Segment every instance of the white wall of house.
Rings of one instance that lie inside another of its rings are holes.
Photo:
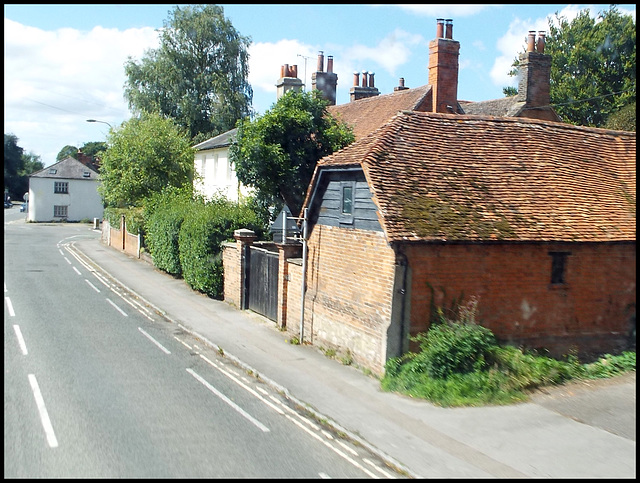
[[[195,190],[206,198],[210,199],[217,195],[221,195],[232,201],[238,201],[241,197],[249,195],[251,190],[240,183],[237,178],[235,168],[229,158],[229,146],[212,149],[199,151],[195,155],[194,165],[197,176],[194,181],[194,186]]]
[[[96,218],[102,219],[104,209],[101,198],[98,192],[99,181],[95,179],[72,179],[31,177],[29,181],[29,200],[28,219],[35,222],[58,221],[65,218],[54,216],[56,206],[66,206],[67,213],[66,220],[73,221],[92,220]],[[68,193],[64,194],[54,192],[55,182],[68,182]]]

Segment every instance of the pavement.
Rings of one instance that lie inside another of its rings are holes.
[[[225,302],[212,299],[190,289],[185,282],[158,270],[148,261],[129,256],[102,243],[99,231],[89,229],[90,236],[77,238],[72,247],[90,259],[96,267],[154,310],[211,346],[285,395],[358,443],[372,451],[410,478],[636,478],[636,455],[635,372],[603,382],[578,383],[539,391],[528,402],[511,405],[467,408],[442,408],[425,401],[381,391],[378,380],[356,368],[327,357],[318,347],[289,344],[287,333],[279,331],[274,323],[250,311],[241,311]]]

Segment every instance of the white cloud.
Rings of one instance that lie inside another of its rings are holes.
[[[490,76],[494,85],[500,87],[509,86],[516,87],[518,82],[516,77],[509,76],[508,73],[512,68],[512,63],[523,50],[526,46],[528,32],[532,30],[539,31],[548,31],[548,25],[547,17],[531,20],[517,18],[511,22],[506,33],[499,38],[496,44],[496,47],[500,54],[495,60],[490,72]]]
[[[48,146],[34,152],[42,157],[44,164],[50,164],[63,146],[70,144],[76,145],[102,137],[102,133],[92,125],[84,126],[87,118],[102,119],[115,126],[130,116],[123,95],[123,86],[125,81],[124,64],[129,56],[139,60],[146,49],[158,46],[158,33],[149,27],[122,31],[97,27],[88,32],[67,28],[49,31],[23,25],[5,18],[5,132],[15,134],[19,139],[19,145],[28,152],[32,150],[31,146]]]

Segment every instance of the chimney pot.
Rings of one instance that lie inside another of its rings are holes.
[[[320,51],[318,55],[317,66],[317,71],[320,72],[324,72],[324,56],[322,51]]]
[[[359,84],[359,72],[355,71],[357,72],[354,72],[354,77],[353,86],[356,86],[356,88]]]
[[[374,72],[370,72],[368,73],[369,77],[368,87],[372,88],[376,87],[374,85]]]
[[[544,53],[545,45],[545,35],[546,35],[544,31],[539,31],[538,33],[538,37],[536,49],[538,53]]]
[[[535,31],[529,31],[528,37],[527,48],[527,52],[534,52],[535,50]]]
[[[283,78],[286,76],[285,65],[282,65],[281,68],[280,73],[280,77]]]
[[[454,38],[453,37],[452,35],[453,31],[453,23],[452,19],[447,19],[445,20],[446,24],[445,25],[446,29],[445,38],[450,39]]]
[[[333,56],[328,56],[327,61],[327,72],[329,73],[333,73]]]
[[[436,38],[443,38],[444,36],[444,19],[437,19],[437,25]]]
[[[361,87],[367,87],[367,71],[362,71],[362,80]]]
[[[292,65],[290,70],[291,76],[292,77],[297,78],[298,76],[298,72],[297,70],[298,66],[296,65]]]
[[[283,77],[290,77],[290,73],[289,66],[288,64],[284,64],[284,73]]]
[[[401,77],[399,80],[399,85],[400,87],[404,87],[405,85],[405,79]]]

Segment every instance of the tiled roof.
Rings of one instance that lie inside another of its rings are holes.
[[[561,123],[518,118],[407,112],[400,113],[374,133],[321,160],[315,171],[305,205],[309,204],[313,186],[321,169],[361,166],[368,182],[388,241],[502,240],[521,241],[636,241],[635,203],[636,193],[636,133],[581,127]]]
[[[339,120],[345,122],[353,128],[356,140],[360,139],[377,129],[400,111],[407,110],[425,111],[430,109],[431,101],[431,85],[425,85],[416,88],[401,90],[388,94],[361,99],[343,104],[328,106],[328,112]]]
[[[229,146],[234,140],[237,133],[237,128],[235,128],[230,130],[219,135],[202,142],[193,147],[198,151],[212,149]]]
[[[97,180],[99,176],[99,173],[90,167],[88,167],[76,159],[71,157],[68,157],[50,166],[31,174],[30,177],[43,178],[78,179]],[[88,176],[84,175],[88,172]]]
[[[475,102],[467,101],[459,101],[459,104],[465,114],[481,115],[488,116],[497,116],[526,117],[560,122],[562,120],[551,106],[543,106],[539,107],[527,106],[526,102],[518,100],[516,95],[492,100]]]

